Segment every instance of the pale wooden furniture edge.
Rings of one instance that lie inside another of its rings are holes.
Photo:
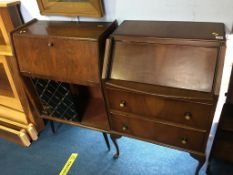
[[[20,1],[14,0],[7,0],[5,1],[0,1],[0,7],[7,7],[20,4]]]

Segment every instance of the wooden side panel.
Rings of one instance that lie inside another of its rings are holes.
[[[14,121],[24,124],[28,124],[28,120],[25,114],[25,113],[19,111],[6,107],[0,105],[0,117],[3,118],[4,118]]]
[[[0,3],[0,69],[4,71],[0,71],[0,121],[0,137],[14,142],[26,146],[30,146],[30,139],[27,133],[30,133],[32,139],[35,140],[37,139],[37,132],[34,126],[43,126],[43,122],[41,118],[35,122],[31,109],[32,110],[29,106],[26,95],[25,95],[17,65],[16,59],[13,55],[12,49],[11,45],[10,34],[16,27],[21,26],[23,22],[20,14],[19,7],[20,1],[10,2],[6,2]],[[1,123],[4,121],[9,121],[7,125],[7,122]],[[5,94],[3,92],[5,88]],[[42,129],[42,127],[39,128]]]
[[[220,47],[219,51],[218,62],[216,72],[216,74],[214,86],[214,93],[215,95],[219,95],[220,91],[221,82],[222,78],[223,71],[225,58],[226,50],[226,45],[225,47],[224,45]]]
[[[3,33],[0,27],[0,45],[5,45],[6,44],[3,36]]]
[[[102,78],[103,80],[107,79],[109,72],[110,63],[111,59],[110,60],[112,45],[112,39],[110,38],[106,40],[106,44],[104,58],[103,69],[102,74]]]
[[[0,96],[3,96],[14,97],[13,91],[12,90],[8,79],[7,76],[4,65],[2,65],[4,64],[0,62]]]
[[[14,109],[18,110],[22,112],[23,110],[22,106],[20,102],[19,97],[15,83],[14,78],[15,74],[13,73],[10,65],[8,61],[10,60],[8,59],[12,59],[12,57],[8,57],[2,56],[0,54],[0,63],[2,68],[4,69],[5,75],[4,74],[0,74],[0,78],[2,85],[0,86],[5,86],[9,87],[6,89],[5,87],[5,93],[3,94],[2,95],[3,91],[0,93],[0,104],[7,106]],[[2,88],[1,90],[3,90]],[[19,84],[18,85],[19,87]]]
[[[15,89],[17,95],[17,99],[22,107],[24,112],[27,117],[27,120],[34,124],[37,128],[38,131],[41,131],[44,127],[44,123],[42,119],[40,118],[39,117],[37,110],[37,108],[33,107],[34,106],[29,103],[31,103],[29,99],[28,94],[25,92],[28,90],[26,86],[24,85],[25,83],[20,75],[20,71],[19,73],[17,62],[15,57],[7,57],[7,61],[9,66],[10,71],[11,69],[12,78],[14,83]],[[15,86],[16,85],[18,86]]]

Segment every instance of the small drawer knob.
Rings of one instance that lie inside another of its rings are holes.
[[[122,108],[126,107],[126,100],[125,102],[124,100],[120,102],[120,107]]]
[[[122,129],[123,131],[127,131],[128,130],[128,126],[124,125],[123,125]]]
[[[193,115],[189,112],[185,113],[184,117],[185,115],[185,120],[191,120],[192,116]]]
[[[21,34],[26,33],[26,30],[20,30],[19,33]]]
[[[188,143],[188,139],[186,138],[182,138],[181,141],[182,144],[185,145]]]
[[[55,45],[51,42],[49,42],[48,45],[48,47],[53,47]]]

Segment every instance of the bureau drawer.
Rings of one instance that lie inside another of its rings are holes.
[[[85,85],[99,82],[99,73],[98,66],[99,64],[98,47],[99,49],[98,42],[81,40],[69,38],[30,36],[32,35],[27,36],[16,33],[13,38],[18,61],[21,72],[27,73],[49,79],[72,83],[83,84]]]
[[[212,111],[212,105],[206,105],[195,103],[169,99],[167,98],[157,97],[149,95],[145,95],[119,90],[111,89],[107,88],[107,95],[110,108],[111,109],[131,113],[143,116],[145,118],[155,119],[159,119],[186,125],[192,127],[205,130],[208,130],[210,126],[210,118],[213,116]]]
[[[205,133],[184,129],[169,125],[166,125],[141,119],[131,118],[124,116],[116,115],[112,114],[111,117],[111,130],[125,134],[126,134],[144,139],[149,139],[147,140],[155,141],[160,143],[178,147],[191,150],[199,151],[203,151],[203,146],[205,135]]]

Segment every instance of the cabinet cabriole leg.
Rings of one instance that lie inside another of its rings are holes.
[[[118,140],[121,136],[114,134],[110,134],[110,137],[116,149],[116,152],[114,156],[114,159],[118,159],[120,154],[119,147],[117,142],[117,138]]]
[[[108,133],[103,133],[104,139],[106,143],[108,149],[110,152],[110,145],[109,140],[107,134]]]

